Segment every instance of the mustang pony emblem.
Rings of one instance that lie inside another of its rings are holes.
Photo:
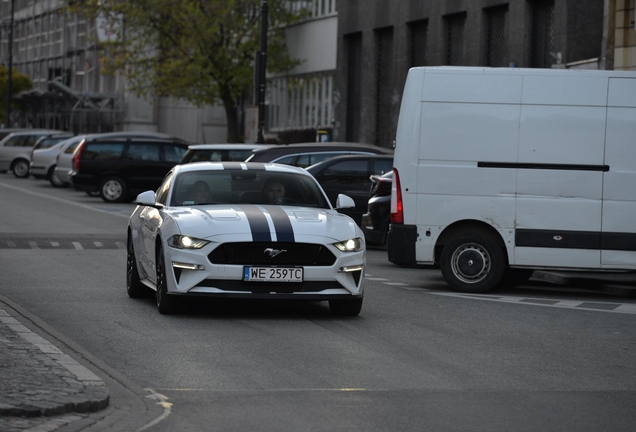
[[[284,252],[286,252],[286,250],[277,250],[272,248],[268,248],[263,251],[270,256],[270,258],[273,258],[280,254]]]

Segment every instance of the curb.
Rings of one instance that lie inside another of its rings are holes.
[[[0,416],[34,417],[59,415],[72,412],[79,413],[95,412],[106,408],[109,403],[109,392],[102,379],[73,359],[47,340],[31,331],[0,306],[0,367]]]
[[[570,286],[576,285],[579,288],[601,291],[618,296],[632,297],[636,297],[636,273],[611,273],[607,274],[599,273],[552,272],[536,270],[534,273],[532,279],[557,285]]]

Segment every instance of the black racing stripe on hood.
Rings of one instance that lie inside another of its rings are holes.
[[[267,210],[272,218],[276,233],[277,241],[282,242],[295,242],[294,232],[292,226],[290,219],[286,212],[278,206],[267,206]]]
[[[248,220],[253,239],[253,241],[272,241],[268,222],[263,211],[256,207],[248,206],[241,206],[240,208],[245,214]]]

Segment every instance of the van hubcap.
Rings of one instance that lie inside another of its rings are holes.
[[[488,275],[490,268],[490,258],[487,251],[478,244],[465,244],[455,250],[452,257],[451,264],[452,270],[457,278],[466,283],[476,283],[481,281]]]

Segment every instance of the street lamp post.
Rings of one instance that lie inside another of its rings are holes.
[[[266,82],[266,63],[267,43],[268,21],[268,4],[267,0],[263,0],[261,7],[261,28],[260,51],[257,56],[258,60],[256,65],[258,101],[258,128],[257,143],[265,143],[264,135],[265,123],[265,104]]]
[[[7,89],[6,116],[6,127],[11,127],[10,121],[11,113],[12,84],[12,70],[13,60],[12,56],[13,46],[13,37],[14,15],[14,10],[15,0],[11,0],[10,24],[9,28],[8,49],[8,55],[9,59],[8,66]]]

